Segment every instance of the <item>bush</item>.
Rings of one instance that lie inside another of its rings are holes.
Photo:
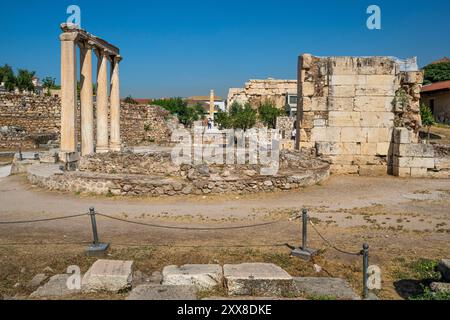
[[[257,116],[256,111],[251,108],[250,104],[247,103],[243,105],[237,102],[235,102],[230,106],[230,110],[228,114],[220,111],[219,112],[216,117],[216,121],[221,129],[231,129],[229,128],[246,130],[255,126]]]
[[[430,84],[436,82],[450,80],[450,62],[441,62],[443,63],[431,64],[429,65],[424,68],[425,73],[424,76],[424,84]]]
[[[430,129],[431,127],[435,122],[434,116],[431,110],[427,105],[423,104],[421,104],[420,110],[422,121],[422,125],[426,127],[427,127],[427,141],[431,140],[430,139]]]
[[[283,115],[283,111],[277,108],[272,100],[267,100],[260,104],[259,111],[259,116],[262,122],[270,129],[275,129],[276,127],[276,123],[277,117]]]
[[[194,121],[196,121],[204,117],[204,111],[202,106],[198,104],[198,105],[191,107],[187,105],[187,102],[180,97],[174,97],[176,98],[164,99],[156,100],[151,103],[162,107],[168,111],[172,114],[177,116],[180,122],[187,127],[191,127]]]

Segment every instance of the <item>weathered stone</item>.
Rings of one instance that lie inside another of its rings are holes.
[[[31,298],[50,297],[61,297],[70,295],[80,293],[80,290],[70,290],[67,285],[67,281],[70,275],[66,274],[57,274],[59,275],[52,276],[48,282],[39,288],[30,295]]]
[[[445,283],[439,282],[441,283],[436,282],[432,282],[434,283],[431,283],[430,288],[433,292],[439,293],[450,294],[450,283]]]
[[[48,276],[45,274],[42,273],[40,274],[35,275],[29,283],[28,285],[33,288],[36,287],[40,286],[44,281],[48,279]]]
[[[139,285],[131,291],[130,295],[125,299],[128,300],[183,300],[181,301],[197,300],[197,294],[196,287],[191,285]]]
[[[293,279],[288,273],[279,267],[273,264],[261,263],[243,263],[245,264],[233,265],[224,265],[224,276],[227,290],[229,295],[250,295],[273,296],[278,296],[289,295],[293,289]]]
[[[442,259],[439,263],[437,269],[441,274],[443,279],[446,281],[450,282],[450,259]]]
[[[91,292],[94,291],[105,291],[118,292],[130,288],[132,283],[132,271],[133,261],[103,260],[97,260],[85,274],[82,280],[82,287],[83,291]]]
[[[223,272],[221,266],[217,265],[184,265],[180,267],[176,266],[168,266],[164,268],[162,273],[163,277],[162,285],[193,285],[202,290],[211,290],[221,285],[223,277]]]
[[[337,299],[352,300],[356,300],[360,298],[354,291],[350,286],[346,280],[338,278],[328,278],[306,277],[298,277],[293,279],[297,292],[306,296],[329,296],[333,297]]]

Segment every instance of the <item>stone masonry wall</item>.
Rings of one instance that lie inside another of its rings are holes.
[[[424,75],[418,71],[402,72],[397,60],[387,57],[334,57],[320,58],[306,54],[299,57],[298,86],[300,118],[300,139],[302,147],[316,148],[318,155],[326,156],[330,159],[332,173],[350,173],[364,175],[383,175],[391,171],[393,163],[392,154],[393,141],[392,140],[394,127],[404,127],[412,132],[413,142],[418,142],[418,131],[421,125],[419,109],[420,90]]]
[[[286,94],[296,94],[297,90],[297,80],[292,80],[265,79],[267,80],[251,80],[245,84],[245,88],[233,88],[229,90],[227,102],[229,108],[232,104],[236,101],[242,104],[249,102],[253,108],[257,108],[260,104],[266,100],[272,100],[279,109],[284,109],[286,102]]]
[[[27,148],[33,148],[40,144],[45,144],[47,140],[59,140],[60,132],[61,103],[59,97],[50,97],[32,94],[0,93],[0,148],[8,149]],[[170,130],[166,122],[168,112],[157,106],[139,105],[135,105],[122,103],[121,108],[121,133],[123,142],[127,145],[136,145],[144,143],[154,142],[158,143],[170,141]],[[78,136],[80,136],[80,121],[76,121]],[[78,107],[78,119],[80,119],[80,108]]]

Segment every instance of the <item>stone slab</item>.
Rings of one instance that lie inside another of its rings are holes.
[[[443,279],[446,281],[450,282],[450,259],[442,259],[439,263],[437,269],[441,274]]]
[[[11,174],[11,170],[12,166],[11,165],[7,165],[5,166],[0,166],[0,178],[3,178],[9,176]]]
[[[226,287],[230,296],[285,296],[291,294],[294,288],[293,283],[293,278],[283,269],[273,264],[263,263],[242,263],[244,264],[232,265],[224,265],[224,275]]]
[[[162,285],[193,285],[199,289],[204,290],[211,290],[222,285],[223,279],[223,271],[221,265],[208,265],[184,265],[180,267],[174,265],[165,267],[162,272],[163,279]]]
[[[197,291],[195,286],[183,285],[179,286],[167,285],[141,285],[132,290],[130,294],[125,300],[197,300]]]
[[[433,292],[440,293],[450,293],[450,283],[436,282],[432,282],[434,283],[431,283],[430,287]]]
[[[51,277],[47,283],[41,286],[35,291],[30,295],[30,298],[51,297],[61,297],[70,295],[80,293],[80,290],[70,290],[67,286],[67,281],[70,275],[68,274],[58,274]]]
[[[118,292],[130,288],[132,283],[132,273],[133,261],[107,260],[97,260],[85,274],[82,280],[82,290],[86,292],[108,291],[113,292]]]
[[[32,288],[36,288],[40,286],[44,281],[48,279],[48,277],[46,274],[42,273],[35,275],[32,279],[28,284],[28,286]]]
[[[294,280],[295,287],[298,293],[307,296],[329,296],[334,297],[341,300],[359,300],[360,298],[354,291],[350,286],[346,280],[338,278],[331,278],[309,277],[295,277]]]

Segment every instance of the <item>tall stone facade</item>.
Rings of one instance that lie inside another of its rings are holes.
[[[404,127],[411,132],[411,142],[417,143],[421,121],[419,108],[420,92],[424,74],[414,66],[406,66],[399,60],[387,57],[332,57],[320,58],[305,54],[299,57],[298,86],[299,129],[300,134],[299,145],[303,147],[316,148],[318,154],[329,157],[332,173],[358,173],[362,175],[381,175],[393,171],[393,132],[395,127]]]
[[[269,78],[265,80],[250,80],[246,83],[244,88],[231,88],[228,93],[227,104],[229,108],[235,101],[243,104],[248,102],[252,107],[257,108],[260,104],[266,100],[272,100],[279,109],[284,109],[286,104],[286,98],[287,94],[297,94],[297,80],[282,80]]]
[[[43,96],[30,94],[0,93],[0,148],[8,149],[33,148],[42,143],[46,143],[48,139],[60,141],[61,114],[61,105],[60,98]],[[124,143],[129,146],[152,143],[165,143],[170,141],[171,131],[166,120],[169,115],[167,111],[158,106],[138,105],[121,103],[120,127],[121,135]],[[79,120],[76,124],[76,134],[81,136],[81,130]],[[77,106],[77,119],[80,115],[80,105]]]

